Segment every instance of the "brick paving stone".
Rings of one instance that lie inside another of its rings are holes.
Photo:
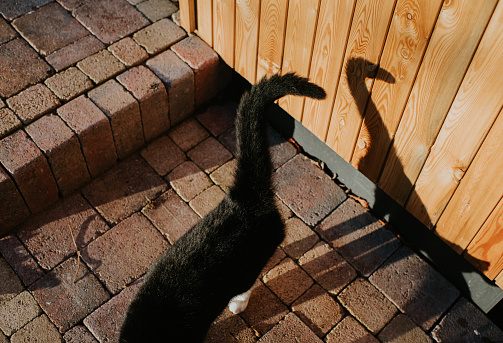
[[[319,285],[315,284],[292,305],[292,311],[316,334],[321,337],[328,333],[338,322],[342,320],[345,314],[344,309],[322,288]]]
[[[63,342],[61,335],[45,314],[43,314],[36,318],[11,336],[11,343],[41,342],[50,342],[52,343]]]
[[[269,143],[270,147],[269,150],[271,155],[272,165],[274,169],[276,169],[283,165],[297,154],[297,149],[289,142],[282,137],[275,129],[269,128]]]
[[[281,261],[287,257],[287,256],[284,252],[280,247],[278,247],[273,254],[262,270],[260,274],[260,279],[273,268],[278,265]]]
[[[233,126],[218,137],[218,140],[235,156],[237,156],[237,147],[236,134],[236,130],[234,126]]]
[[[93,181],[83,189],[83,194],[102,216],[109,222],[115,224],[139,210],[147,204],[150,199],[154,199],[167,189],[167,185],[148,165],[141,157],[135,155],[130,158],[120,163],[109,171]]]
[[[185,152],[191,149],[210,136],[207,131],[202,127],[200,123],[193,118],[189,118],[173,128],[167,133],[173,141],[179,146],[181,150]]]
[[[306,324],[305,324],[293,313],[289,313],[281,322],[263,336],[258,342],[263,343],[277,343],[300,342],[321,342],[323,341],[313,333]]]
[[[27,14],[20,18],[14,20],[13,25],[21,34],[37,51],[43,55],[47,55],[87,35],[88,31],[68,12],[61,6],[57,3],[51,3],[33,12]]]
[[[162,136],[154,141],[141,151],[141,155],[152,167],[159,175],[164,176],[186,160],[186,156],[170,138],[166,136]]]
[[[91,179],[83,156],[81,150],[79,140],[73,132],[62,120],[59,116],[50,114],[42,117],[25,128],[25,130],[36,144],[44,153],[48,160],[62,196],[68,196],[81,187]]]
[[[186,32],[168,19],[162,19],[137,32],[133,35],[133,39],[147,51],[151,55],[159,53],[182,39],[186,36]]]
[[[191,150],[187,152],[187,156],[191,159],[202,169],[208,174],[212,172],[226,162],[233,158],[233,155],[222,145],[213,137],[209,137]]]
[[[0,140],[0,162],[12,176],[29,208],[32,213],[38,213],[58,200],[58,188],[46,159],[37,146],[28,137],[24,131],[19,130],[7,137]]]
[[[90,173],[93,178],[101,174],[116,164],[117,159],[117,155],[109,121],[105,114],[90,100],[82,94],[77,98],[72,100],[61,107],[57,111],[58,114],[65,122],[78,136],[85,159]]]
[[[464,298],[460,298],[435,328],[431,331],[431,336],[438,342],[503,342],[503,331],[492,322],[474,305]]]
[[[303,254],[313,247],[319,240],[318,236],[305,224],[301,220],[296,217],[294,217],[286,221],[285,226],[285,238],[281,244],[282,249],[292,258],[296,260],[300,258]]]
[[[0,306],[2,306],[24,290],[23,286],[21,281],[3,257],[0,257],[0,288],[3,292],[0,292]]]
[[[88,35],[52,53],[46,57],[46,61],[58,72],[87,57],[105,48],[104,44],[92,35]]]
[[[125,317],[127,309],[135,294],[141,284],[142,278],[133,283],[96,310],[83,320],[85,325],[100,342],[117,342],[120,328]]]
[[[9,336],[11,335],[37,316],[41,314],[42,311],[33,297],[28,291],[24,291],[19,294],[0,307],[0,328],[5,334]]]
[[[210,327],[206,337],[205,338],[204,343],[236,343],[234,342],[251,343],[256,342],[258,338],[253,329],[247,326],[243,319],[237,315],[235,315],[226,308],[218,318],[214,321]]]
[[[16,130],[21,127],[22,127],[22,123],[21,122],[15,114],[10,109],[6,108],[1,108],[0,111],[0,139],[8,135]]]
[[[67,101],[79,95],[92,88],[93,84],[91,80],[83,73],[78,69],[74,67],[71,67],[45,80],[45,84],[61,99]]]
[[[25,14],[31,12],[35,9],[48,3],[53,0],[25,0],[23,1],[0,1],[0,13],[7,19],[11,20],[15,18]]]
[[[91,80],[97,84],[101,83],[107,80],[125,70],[126,68],[120,61],[111,54],[108,50],[104,49],[95,54],[88,57],[77,63],[77,67],[87,75],[91,78]]]
[[[73,15],[92,33],[105,44],[110,44],[132,33],[149,24],[149,21],[138,11],[124,0],[97,0],[93,1],[88,1],[73,11]]]
[[[290,305],[304,293],[308,289],[312,286],[313,281],[291,258],[286,258],[264,275],[263,279],[265,284],[286,304]]]
[[[289,313],[288,308],[265,286],[262,282],[258,282],[252,291],[248,305],[245,311],[240,314],[247,324],[263,335],[272,328],[283,318]]]
[[[353,267],[348,263],[335,251],[327,244],[321,241],[299,259],[299,263],[304,270],[319,284],[331,294],[336,295],[352,281],[356,278],[357,274]]]
[[[220,107],[215,105],[209,107],[202,112],[196,115],[197,120],[215,137],[220,135],[229,129],[234,125],[236,114],[237,109],[237,105],[233,102],[228,102]]]
[[[216,96],[219,90],[218,84],[219,76],[219,58],[216,52],[202,40],[196,36],[190,36],[185,39],[173,45],[171,49],[194,70],[195,78],[195,101],[196,107],[203,104],[215,96]]]
[[[145,273],[150,267],[162,254],[168,248],[169,243],[165,241],[161,235],[143,215],[136,213],[120,223],[102,236],[92,242],[82,250],[82,258],[95,274],[111,293],[116,294],[124,287]]]
[[[173,52],[168,50],[150,59],[146,62],[147,66],[162,80],[168,90],[170,113],[170,117],[171,125],[177,124],[189,116],[194,111],[194,77],[192,69],[188,66]]]
[[[30,215],[30,211],[24,201],[16,187],[13,181],[4,170],[0,166],[0,202],[3,206],[0,206],[0,236],[6,233],[24,220]]]
[[[283,221],[285,221],[292,217],[293,215],[292,211],[276,196],[275,197],[275,204],[278,210]]]
[[[53,110],[60,105],[59,99],[43,84],[39,83],[31,87],[8,99],[7,98],[7,103],[11,109],[12,108],[25,125],[26,124],[47,113]]]
[[[353,342],[364,343],[378,343],[380,342],[362,326],[357,320],[353,318],[348,316],[343,319],[325,338],[325,342],[330,343],[349,343]]]
[[[459,295],[459,291],[431,266],[411,250],[406,247],[402,247],[391,256],[368,280],[399,308],[405,314],[425,330],[429,330],[433,325],[453,303]]]
[[[141,117],[139,105],[132,95],[123,89],[121,85],[114,80],[110,80],[100,86],[92,90],[88,94],[89,98],[105,113],[110,120],[118,157],[123,159],[142,147],[145,143],[141,121]]]
[[[400,243],[396,236],[359,204],[352,199],[348,199],[318,225],[314,230],[320,234],[320,236],[330,244],[360,272],[367,277],[375,271],[400,245]]]
[[[12,235],[1,237],[0,242],[0,252],[5,259],[10,265],[26,287],[44,275],[43,270],[38,265],[34,259],[17,237]]]
[[[9,339],[0,331],[0,343],[9,343]]]
[[[409,342],[420,343],[430,343],[434,341],[420,328],[413,323],[406,315],[401,314],[396,317],[380,332],[378,337],[381,342],[386,343],[398,343],[402,342],[405,343]]]
[[[219,186],[213,185],[191,200],[189,204],[192,209],[201,217],[205,216],[215,208],[216,208],[219,203],[225,198],[225,194]]]
[[[35,84],[45,79],[53,73],[51,68],[23,39],[18,38],[0,46],[0,77],[0,96],[5,97],[9,97],[17,93],[22,90],[27,86]],[[18,72],[22,70],[24,72]]]
[[[358,278],[341,292],[337,297],[340,303],[373,334],[377,334],[395,315],[398,312],[396,307],[382,294],[372,285],[366,279]]]
[[[145,61],[149,56],[147,52],[141,47],[130,37],[126,37],[108,47],[108,50],[127,67],[131,67],[141,63]]]
[[[138,66],[127,71],[118,76],[117,79],[139,102],[145,140],[150,141],[159,136],[168,130],[170,126],[169,117],[169,105],[167,92],[164,85],[160,79],[155,76],[155,74],[144,66]]]
[[[306,157],[302,155],[297,155],[277,170],[274,179],[274,186],[279,197],[296,215],[309,225],[314,225],[320,221],[346,199],[346,195],[343,190],[334,183],[323,171],[318,168]]]
[[[180,11],[176,11],[178,12],[173,13],[171,17],[171,19],[173,22],[179,26],[181,26],[180,17]]]
[[[202,171],[191,161],[186,161],[174,169],[167,177],[171,185],[184,201],[189,201],[213,184],[206,174]]]
[[[65,333],[63,337],[66,343],[98,343],[98,342],[85,326],[81,325],[77,325],[72,328]]]
[[[149,19],[154,22],[160,19],[168,17],[177,11],[178,11],[178,7],[169,0],[147,0],[137,5],[137,9],[145,15]]]
[[[108,230],[108,226],[81,196],[77,194],[70,197],[63,199],[54,206],[40,214],[31,217],[21,225],[17,234],[19,238],[39,263],[42,268],[50,270],[70,256],[76,253],[75,247],[72,234],[79,249],[86,245],[91,241]]]
[[[237,164],[237,159],[233,159],[228,162],[224,164],[213,172],[211,173],[210,177],[214,183],[221,187],[225,192],[228,192],[234,180],[234,172],[236,168]]]
[[[64,8],[70,11],[71,11],[80,6],[88,0],[57,0]]]
[[[176,241],[192,227],[199,222],[200,218],[171,188],[168,191],[153,201],[151,205],[148,205],[142,209],[142,212],[153,224],[168,240],[172,245]]]
[[[15,30],[2,18],[0,18],[0,44],[3,44],[11,40],[16,37],[17,37],[17,34]]]

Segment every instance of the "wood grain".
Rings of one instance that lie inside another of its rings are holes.
[[[181,26],[188,32],[193,32],[196,27],[196,17],[195,0],[181,0],[179,3],[180,12],[180,16]]]
[[[256,71],[258,47],[259,18],[260,14],[260,0],[241,0],[236,2],[236,24],[235,28],[236,32],[235,61],[235,70],[244,77],[251,83],[255,83],[256,77]]]
[[[376,184],[393,137],[397,128],[430,36],[443,0],[398,0],[393,17],[380,63],[380,67],[372,90],[371,101],[367,106],[362,126],[352,158],[352,164],[372,181]]]
[[[434,144],[408,201],[406,207],[409,211],[426,225],[433,226],[438,220],[485,137],[495,120],[503,104],[503,36],[500,31],[503,26],[503,1],[497,5],[483,37]]]
[[[234,40],[235,32],[234,28],[235,16],[235,0],[215,0],[213,3],[213,18],[214,22],[213,29],[213,47],[215,50],[228,65],[232,68],[234,67]]]
[[[212,27],[213,23],[213,12],[212,8],[213,8],[212,0],[200,0],[196,1],[197,7],[197,35],[207,43],[208,45],[213,46],[213,31]]]
[[[503,289],[503,271],[496,277],[495,281],[496,285],[497,285],[501,288]]]
[[[407,103],[400,123],[394,138],[393,145],[385,164],[383,171],[378,183],[379,187],[399,203],[404,205],[421,170],[438,133],[464,75],[496,4],[497,0],[488,0],[474,2],[470,0],[452,0],[444,3]]]

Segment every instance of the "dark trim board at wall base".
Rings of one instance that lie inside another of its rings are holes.
[[[459,288],[463,295],[470,299],[486,313],[490,311],[503,297],[503,290],[497,286],[461,256],[453,250],[437,236],[373,183],[281,108],[276,104],[268,108],[268,119],[272,126],[287,137],[292,137],[304,150],[308,154],[324,162],[328,169],[337,175],[337,179],[344,184],[356,195],[368,201],[370,207],[375,214],[390,223],[409,245],[425,257],[448,279]]]

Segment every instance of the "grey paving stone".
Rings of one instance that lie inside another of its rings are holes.
[[[137,5],[137,9],[141,12],[148,18],[152,21],[156,21],[160,19],[168,17],[178,10],[178,7],[169,0],[148,0],[143,2],[142,2]]]

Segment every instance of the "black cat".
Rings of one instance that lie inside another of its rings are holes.
[[[242,97],[237,113],[236,124],[238,155],[234,182],[227,195],[219,205],[181,238],[151,267],[130,306],[120,332],[120,342],[202,342],[211,324],[228,304],[231,311],[238,313],[246,309],[251,288],[261,271],[284,237],[284,225],[275,205],[271,181],[272,169],[269,151],[267,127],[265,111],[267,105],[288,94],[306,96],[322,100],[326,95],[323,89],[294,74],[290,73],[283,76],[274,75],[270,78],[264,78]]]

